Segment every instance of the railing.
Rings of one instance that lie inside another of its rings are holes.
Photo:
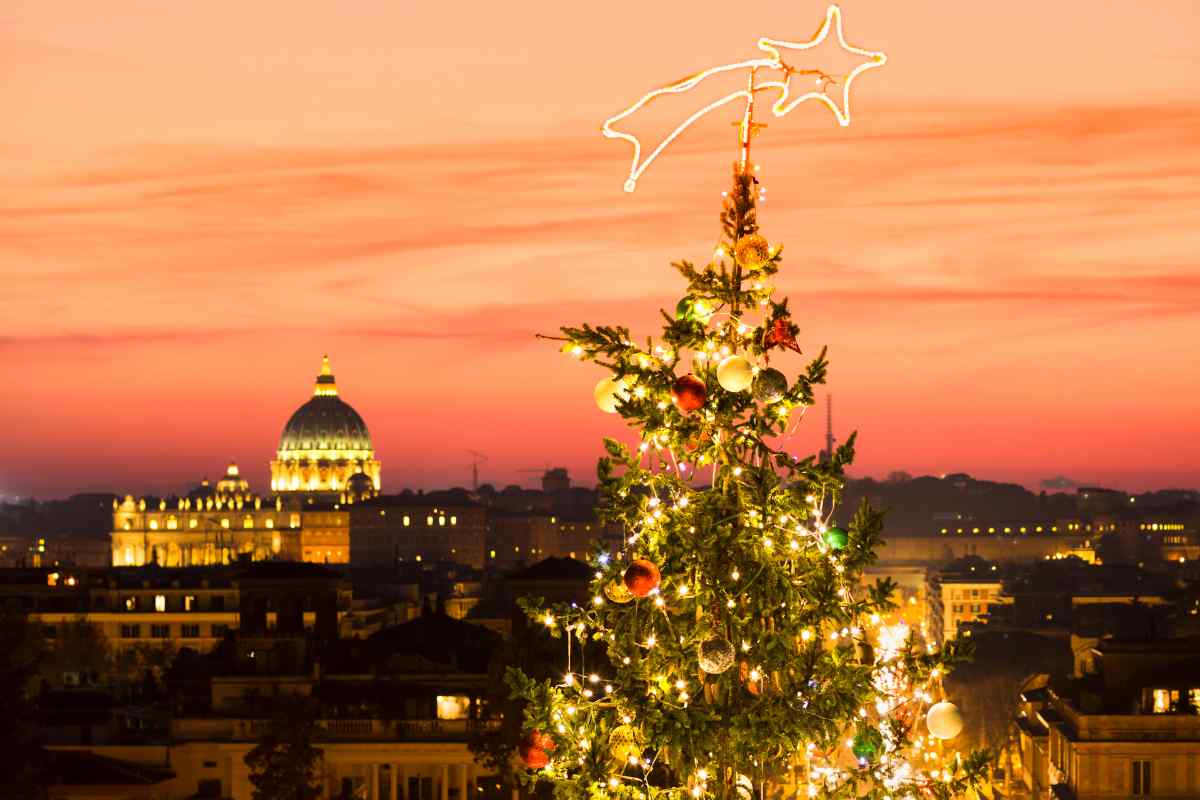
[[[317,720],[317,739],[343,741],[464,741],[473,733],[498,727],[499,721],[457,720],[387,720],[375,718],[336,718]],[[172,723],[172,737],[178,741],[241,741],[259,739],[270,727],[271,719],[219,718],[176,718]]]
[[[1090,714],[1082,712],[1069,703],[1057,698],[1052,706],[1061,713],[1067,725],[1073,729],[1080,740],[1089,741],[1200,741],[1200,716],[1185,714]]]

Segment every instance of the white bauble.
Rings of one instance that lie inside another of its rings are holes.
[[[597,405],[601,410],[607,413],[616,413],[618,401],[626,401],[629,397],[628,389],[623,380],[609,377],[600,380],[596,385],[594,391],[594,398]]]
[[[953,703],[944,701],[933,705],[927,713],[926,722],[930,734],[936,738],[946,740],[952,739],[960,733],[964,724],[961,712]]]
[[[749,361],[742,356],[732,355],[722,360],[718,366],[717,373],[718,383],[726,390],[732,392],[739,392],[748,388],[753,380],[753,368]]]
[[[736,777],[735,786],[736,794],[739,800],[753,800],[755,793],[755,789],[754,784],[750,777],[744,774],[738,774]]]

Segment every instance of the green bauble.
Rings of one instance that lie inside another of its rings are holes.
[[[872,762],[884,744],[881,733],[876,728],[865,728],[854,736],[851,748],[852,752],[858,759]]]
[[[848,535],[845,529],[837,526],[831,526],[824,534],[824,541],[829,548],[833,550],[842,550],[848,543]]]
[[[676,305],[676,318],[680,320],[692,320],[706,325],[711,318],[713,313],[711,306],[706,300],[693,298],[689,296],[681,299]]]

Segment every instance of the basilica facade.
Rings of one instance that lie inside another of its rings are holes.
[[[359,414],[340,398],[328,358],[324,357],[312,397],[292,414],[284,427],[276,456],[270,463],[270,495],[255,494],[235,463],[229,465],[224,476],[213,486],[206,480],[180,498],[127,497],[113,503],[112,560],[113,566],[140,566],[150,564],[173,567],[227,564],[244,557],[256,561],[273,559],[327,563],[350,562],[349,505],[379,494],[381,466],[375,455],[367,426]]]

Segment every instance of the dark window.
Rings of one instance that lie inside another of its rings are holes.
[[[1134,760],[1132,763],[1132,793],[1136,796],[1148,796],[1152,794],[1151,773],[1151,762],[1147,760]]]
[[[198,783],[196,796],[202,798],[221,798],[221,783],[220,779],[201,779]]]
[[[140,638],[140,625],[134,625],[121,625],[121,638]]]
[[[203,761],[203,768],[216,768],[219,764],[215,761]]]
[[[57,637],[57,629],[55,625],[45,625],[42,629],[43,638],[52,639]]]
[[[225,599],[223,595],[216,595],[211,597],[210,602],[210,610],[215,611],[223,611],[225,606]]]
[[[200,626],[196,624],[185,624],[181,626],[181,636],[184,638],[198,638],[200,635]]]
[[[168,625],[154,624],[156,625],[151,625],[151,638],[170,638],[170,626]]]
[[[224,624],[212,624],[211,629],[212,637],[217,638],[223,638],[228,630],[228,626]]]

